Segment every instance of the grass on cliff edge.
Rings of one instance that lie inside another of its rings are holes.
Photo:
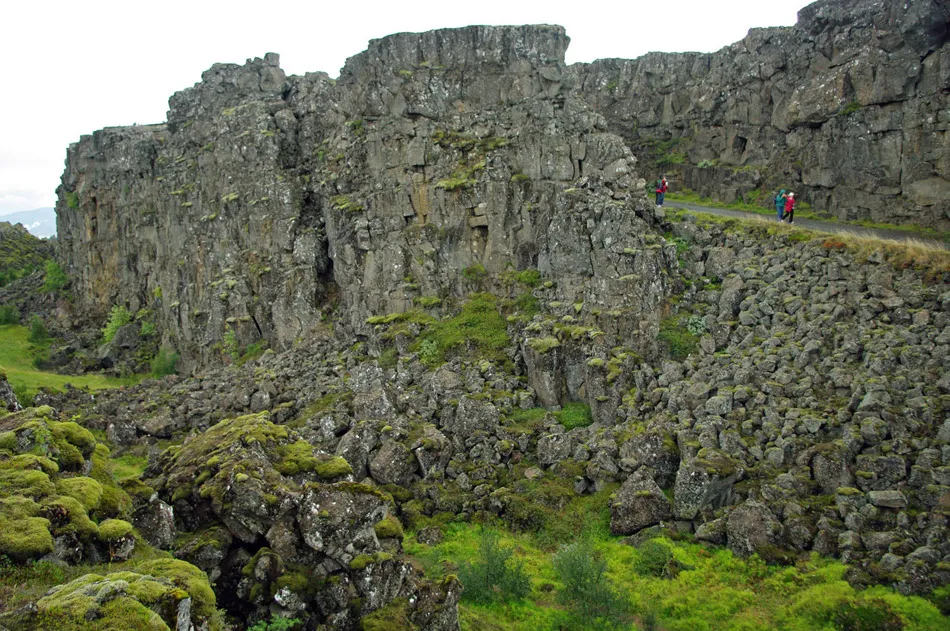
[[[850,225],[878,229],[908,232],[918,234],[922,237],[929,238],[945,242],[950,242],[950,232],[943,232],[913,224],[903,225],[878,222],[867,220],[842,221],[832,216],[821,215],[812,210],[809,204],[801,202],[796,204],[795,217],[801,219],[808,219],[835,224],[845,227]],[[728,203],[701,196],[689,190],[676,193],[666,193],[666,199],[673,202],[679,202],[729,210],[736,210],[753,213],[771,218],[775,217],[776,213],[773,204],[766,207],[759,204],[742,201]]]
[[[22,395],[31,401],[40,388],[49,388],[62,391],[67,383],[78,388],[88,388],[93,390],[131,385],[132,381],[125,379],[108,378],[102,375],[91,374],[78,376],[64,375],[37,370],[32,363],[38,347],[29,341],[29,328],[17,325],[2,325],[0,329],[0,369],[6,373],[9,382],[19,397]],[[29,401],[21,401],[26,406]]]
[[[768,565],[756,556],[745,560],[735,557],[729,550],[688,542],[657,538],[652,545],[666,546],[679,570],[672,578],[657,577],[646,570],[653,566],[649,546],[633,547],[618,537],[593,533],[595,549],[607,560],[610,583],[632,612],[632,618],[617,628],[630,629],[652,628],[667,631],[750,631],[763,629],[793,631],[836,631],[861,628],[901,628],[905,631],[921,631],[948,628],[948,621],[931,602],[919,597],[907,597],[881,586],[858,592],[843,579],[847,567],[836,561],[813,555],[792,567]],[[462,631],[530,631],[589,628],[558,601],[557,595],[563,586],[552,562],[552,553],[541,548],[534,536],[500,530],[502,546],[514,549],[514,559],[521,561],[531,577],[531,591],[525,600],[483,605],[463,601],[459,607]],[[406,538],[405,549],[433,579],[455,572],[462,562],[477,558],[480,525],[453,523],[445,527],[445,539],[434,547],[419,543],[413,534]],[[902,627],[847,626],[848,614],[863,608],[900,618]],[[656,626],[648,626],[644,619],[655,615]]]
[[[936,244],[911,239],[900,241],[851,233],[845,230],[836,234],[778,222],[770,219],[726,217],[710,213],[674,208],[667,212],[667,217],[672,221],[683,221],[686,215],[695,216],[700,225],[718,224],[729,230],[759,235],[765,238],[783,235],[790,241],[797,242],[813,241],[830,250],[847,250],[860,262],[875,258],[886,261],[898,269],[912,268],[922,272],[926,280],[942,280],[943,275],[950,273],[950,251]]]

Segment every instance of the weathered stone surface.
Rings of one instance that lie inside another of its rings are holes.
[[[753,193],[766,208],[779,187],[795,191],[815,209],[843,219],[884,218],[893,223],[915,223],[947,229],[950,174],[940,157],[945,151],[947,56],[947,23],[950,11],[944,2],[929,0],[914,3],[822,0],[800,9],[794,28],[752,29],[743,40],[714,53],[650,54],[634,60],[607,59],[571,66],[586,100],[607,118],[611,128],[626,138],[636,154],[655,164],[665,159],[664,171],[674,174],[673,190],[682,187],[729,202]],[[679,167],[668,165],[673,155],[685,162]],[[650,173],[661,173],[658,164]]]
[[[631,535],[644,528],[655,525],[672,518],[672,512],[670,502],[653,479],[645,474],[635,474],[626,480],[617,493],[616,499],[611,506],[611,532],[615,535]]]
[[[778,546],[782,539],[783,529],[782,525],[764,504],[750,500],[731,511],[727,523],[726,530],[728,546],[737,556],[746,557],[756,553],[765,552],[769,546]]]

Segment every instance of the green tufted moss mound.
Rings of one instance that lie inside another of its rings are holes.
[[[19,563],[36,559],[53,550],[53,538],[68,534],[83,542],[111,542],[130,533],[131,525],[120,519],[129,517],[133,500],[117,485],[108,459],[109,449],[97,443],[92,433],[75,422],[59,422],[52,419],[53,411],[46,406],[0,415],[0,553]],[[89,471],[89,477],[75,474],[81,469]]]
[[[215,598],[205,575],[198,569],[185,562],[172,559],[161,559],[140,564],[132,571],[115,572],[104,575],[91,573],[54,588],[36,603],[36,614],[17,621],[17,628],[30,629],[53,629],[83,631],[169,631],[177,628],[179,605],[186,598],[192,598],[191,620],[198,625],[207,624],[210,630],[220,631],[221,627],[215,616]]]

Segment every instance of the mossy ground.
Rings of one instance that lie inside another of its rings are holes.
[[[847,568],[841,563],[813,555],[789,567],[768,565],[756,557],[743,561],[730,552],[687,541],[657,540],[659,544],[668,547],[679,570],[673,578],[660,578],[642,570],[649,546],[633,547],[594,528],[590,533],[596,548],[608,562],[608,579],[633,612],[620,628],[637,629],[645,616],[656,616],[657,628],[667,631],[748,631],[765,629],[795,631],[837,631],[836,618],[844,608],[879,601],[902,620],[905,629],[920,631],[947,628],[950,623],[930,602],[918,597],[906,597],[880,586],[858,593],[843,578]],[[502,545],[515,548],[515,558],[523,562],[531,578],[531,593],[523,601],[486,605],[461,603],[460,614],[462,630],[536,631],[542,629],[586,628],[555,598],[562,585],[554,568],[550,548],[540,545],[537,536],[501,530]],[[420,545],[413,535],[407,536],[405,547],[433,579],[454,572],[461,562],[476,556],[481,525],[452,523],[445,528],[445,540],[436,546]]]
[[[6,372],[8,380],[18,395],[30,400],[42,388],[49,388],[62,391],[68,383],[74,387],[95,390],[131,385],[135,380],[111,378],[96,374],[77,375],[62,375],[38,370],[32,365],[37,352],[42,349],[29,341],[29,328],[17,325],[2,325],[0,329],[0,369]]]

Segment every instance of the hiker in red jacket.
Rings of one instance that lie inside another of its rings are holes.
[[[794,206],[796,201],[795,197],[795,193],[790,192],[787,197],[785,204],[784,210],[783,221],[787,220],[789,224],[794,223],[793,218],[794,210]]]
[[[668,183],[667,179],[664,174],[658,183],[655,191],[656,195],[656,204],[659,208],[663,206],[664,196],[668,189]]]

